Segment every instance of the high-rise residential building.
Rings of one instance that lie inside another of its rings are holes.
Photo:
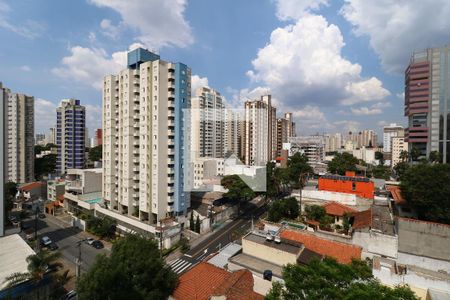
[[[45,134],[39,133],[37,133],[35,139],[35,144],[38,145],[45,145],[46,143],[46,138]]]
[[[225,153],[224,142],[225,119],[224,110],[225,106],[223,98],[219,92],[209,87],[202,87],[197,90],[195,97],[192,98],[191,103],[191,152],[197,157],[223,158]]]
[[[8,108],[7,104],[8,98],[8,89],[4,88],[0,81],[0,237],[4,236],[5,210],[4,183],[8,182],[7,181],[7,114]]]
[[[388,126],[384,126],[383,129],[383,152],[387,153],[391,153],[392,149],[392,143],[391,141],[393,137],[403,137],[404,135],[404,128],[400,125],[398,125],[394,123],[393,123]]]
[[[244,146],[244,156],[246,165],[253,165],[257,166],[264,165],[275,158],[277,151],[277,133],[276,112],[276,108],[271,105],[271,95],[264,95],[260,100],[248,101],[245,102],[245,130],[244,135],[245,139]]]
[[[408,143],[406,142],[404,137],[393,137],[391,140],[392,151],[391,166],[394,167],[400,162],[402,161],[401,157],[401,153],[404,151],[408,152]]]
[[[102,145],[103,135],[102,129],[100,128],[98,129],[96,129],[95,134],[95,146],[97,146]]]
[[[184,161],[189,150],[190,142],[185,140],[185,120],[184,109],[191,108],[191,69],[182,63],[174,63],[161,60],[160,56],[142,48],[129,51],[127,68],[114,75],[105,76],[103,84],[103,196],[106,207],[113,212],[137,218],[142,222],[153,225],[165,219],[186,214],[186,210],[190,205],[190,198],[184,187]]]
[[[12,181],[18,183],[24,183],[34,181],[34,106],[34,97],[16,93],[12,93],[9,89],[4,89],[4,92],[7,96],[7,151],[7,181]]]
[[[405,72],[405,114],[408,118],[408,126],[405,131],[405,139],[408,144],[409,150],[416,148],[420,150],[422,154],[428,156],[431,151],[438,151],[441,155],[444,163],[450,162],[450,89],[450,67],[450,45],[438,48],[430,48],[423,51],[413,53],[409,64]]]
[[[342,148],[343,144],[343,140],[342,135],[343,134],[337,133],[333,134],[328,134],[324,136],[325,148],[325,152],[333,152],[337,151]]]
[[[286,147],[289,152],[289,157],[297,153],[301,153],[307,157],[309,163],[313,163],[322,162],[325,156],[325,141],[324,136],[320,135],[313,135],[309,136],[298,136],[289,138],[289,143],[285,144]]]
[[[51,127],[50,129],[49,127],[49,131],[46,136],[45,143],[46,144],[52,144],[56,145],[56,129],[55,127]]]
[[[80,100],[72,99],[63,99],[60,103],[56,110],[57,114],[57,133],[56,137],[57,151],[57,161],[56,165],[58,174],[64,174],[67,169],[81,169],[85,167],[85,155],[86,139],[85,135],[86,131],[85,121],[85,107],[80,104]]]
[[[287,143],[289,137],[295,136],[295,124],[292,120],[292,113],[286,113],[284,118],[278,118],[277,121],[277,135],[276,139],[277,143],[277,155],[281,155],[281,151],[283,150],[283,143]]]
[[[360,143],[360,147],[377,147],[378,145],[378,136],[374,130],[363,130],[361,133]]]
[[[242,142],[244,130],[244,125],[245,123],[243,117],[246,114],[241,110],[237,110],[227,107],[224,110],[224,158],[228,157],[233,154],[240,159],[242,158]]]

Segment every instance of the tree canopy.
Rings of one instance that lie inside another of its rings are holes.
[[[287,168],[288,177],[294,188],[303,188],[307,178],[307,174],[313,173],[313,169],[311,167],[308,163],[308,158],[304,155],[300,153],[296,153],[288,159]]]
[[[270,300],[281,299],[289,300],[306,299],[358,299],[362,300],[377,299],[393,299],[414,300],[418,299],[412,291],[406,286],[399,286],[392,288],[383,285],[373,278],[372,273],[370,269],[364,261],[354,261],[348,265],[337,263],[333,258],[326,258],[322,261],[316,259],[312,261],[307,265],[294,265],[290,264],[283,268],[283,273],[284,285],[277,282],[274,283],[272,288],[265,298]]]
[[[156,242],[137,235],[130,234],[114,243],[109,257],[105,255],[99,255],[90,270],[80,278],[77,284],[77,288],[78,300],[89,299],[95,300],[98,299],[167,299],[172,293],[177,283],[177,276],[165,263],[161,257]]]
[[[89,150],[89,160],[93,162],[97,161],[101,161],[102,159],[102,145],[97,145],[99,146],[94,147]]]
[[[420,164],[408,168],[401,177],[401,182],[400,186],[402,195],[405,199],[417,212],[420,219],[450,224],[450,164]]]
[[[221,185],[229,191],[223,195],[232,200],[238,201],[249,200],[253,199],[255,196],[255,192],[242,180],[240,176],[236,175],[229,175],[223,177],[221,181]]]
[[[55,172],[56,168],[56,164],[57,156],[56,154],[49,154],[37,159],[36,157],[35,162],[35,178],[38,180],[44,175]]]
[[[358,163],[358,159],[353,156],[353,155],[346,152],[342,153],[337,153],[330,163],[329,161],[328,168],[329,172],[334,174],[345,175],[346,170],[347,171],[356,171],[356,166]]]
[[[12,210],[14,198],[17,193],[18,189],[17,183],[11,181],[4,184],[5,198],[5,212],[8,213]]]
[[[282,218],[291,219],[295,219],[299,216],[299,212],[300,208],[297,200],[293,197],[283,199],[274,201],[270,206],[268,212],[268,220],[272,222],[279,222]]]

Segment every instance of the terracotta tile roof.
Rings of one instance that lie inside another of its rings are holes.
[[[353,215],[354,217],[353,223],[352,226],[353,229],[364,228],[373,226],[372,225],[372,209],[369,209],[369,210],[358,212]]]
[[[326,212],[326,214],[336,216],[342,216],[346,213],[351,214],[357,212],[357,210],[351,208],[345,205],[335,202],[329,202],[322,206],[325,208]]]
[[[324,256],[328,256],[336,259],[340,263],[348,264],[354,259],[361,259],[361,252],[362,248],[360,247],[337,242],[319,238],[311,234],[305,233],[298,231],[283,230],[280,235],[281,238],[303,244],[306,248],[319,254]]]
[[[214,295],[225,295],[227,299],[233,299],[240,300],[249,299],[262,300],[263,296],[258,294],[253,291],[253,277],[250,271],[246,270],[241,270],[231,273],[208,263],[201,262],[184,274],[179,278],[179,282],[172,296],[178,300],[207,300]]]
[[[394,200],[395,204],[399,205],[403,205],[407,204],[406,200],[402,197],[401,192],[401,190],[399,186],[391,185],[387,185],[386,187],[389,192],[391,193],[392,197]]]
[[[32,183],[26,184],[20,187],[19,190],[23,191],[28,192],[36,188],[39,188],[44,184],[40,182],[34,182]]]

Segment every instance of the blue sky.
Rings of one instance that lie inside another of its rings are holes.
[[[321,132],[344,132],[351,130],[374,129],[378,131],[387,123],[395,122],[404,124],[403,109],[403,73],[412,51],[447,44],[450,38],[450,4],[443,0],[429,2],[414,0],[390,0],[372,1],[352,0],[338,1],[316,0],[254,0],[236,1],[214,0],[135,0],[131,1],[111,0],[64,1],[34,0],[10,1],[0,0],[0,81],[14,91],[33,95],[36,99],[36,133],[45,132],[55,121],[55,108],[60,99],[72,97],[80,99],[87,107],[90,131],[101,126],[101,95],[99,85],[104,75],[116,72],[124,67],[126,50],[140,45],[159,52],[163,59],[183,62],[190,66],[194,75],[193,86],[205,84],[220,91],[233,106],[242,108],[243,100],[255,98],[264,93],[271,92],[280,113],[292,111],[296,119],[298,134]],[[430,14],[437,22],[429,22]]]

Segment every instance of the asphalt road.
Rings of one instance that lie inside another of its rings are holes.
[[[244,234],[248,232],[251,228],[252,220],[256,221],[266,210],[266,206],[257,207],[255,206],[251,206],[246,209],[246,211],[233,221],[218,230],[212,235],[190,250],[187,253],[177,260],[170,263],[171,268],[178,274],[180,274],[190,269],[190,268],[210,255],[220,250],[220,248],[225,246],[231,242],[240,238]]]
[[[77,242],[91,236],[77,228],[72,227],[67,225],[51,215],[47,215],[47,217],[43,219],[38,219],[38,242],[44,236],[48,236],[51,240],[57,244],[59,248],[58,250],[61,254],[65,267],[70,269],[75,273],[75,261],[79,254],[79,250],[77,246]],[[81,269],[82,273],[86,272],[94,262],[97,255],[101,253],[108,253],[109,249],[97,249],[85,243],[81,243],[81,258],[82,262]],[[35,223],[34,219],[28,219],[23,223],[33,228]]]

